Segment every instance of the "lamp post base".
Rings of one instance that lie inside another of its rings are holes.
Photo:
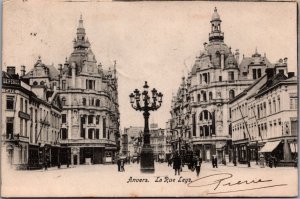
[[[153,151],[150,145],[143,145],[141,152],[141,165],[140,163],[141,168],[140,169],[142,173],[154,173],[155,169],[154,168],[154,164]]]

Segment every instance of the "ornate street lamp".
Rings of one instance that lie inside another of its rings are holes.
[[[153,173],[154,171],[154,164],[153,151],[150,144],[149,122],[149,118],[150,114],[149,111],[155,111],[159,108],[161,107],[162,99],[163,95],[160,91],[159,93],[154,87],[152,91],[152,101],[148,94],[148,90],[149,86],[147,85],[147,81],[145,81],[145,85],[143,86],[144,90],[142,93],[137,89],[133,90],[135,91],[129,95],[130,99],[131,106],[136,110],[139,111],[143,111],[144,121],[145,119],[144,128],[144,132],[143,137],[144,141],[141,152],[141,172],[148,173]],[[142,102],[143,100],[142,106],[140,102],[141,100],[141,96],[142,94]]]

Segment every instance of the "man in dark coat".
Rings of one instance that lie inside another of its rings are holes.
[[[178,175],[180,175],[180,171],[181,161],[181,157],[180,159],[179,155],[177,155],[174,157],[173,164],[173,168],[175,171],[175,176],[178,172]]]
[[[198,157],[196,161],[196,164],[195,165],[197,177],[199,176],[202,162],[202,158],[200,158]]]
[[[117,161],[118,168],[118,172],[120,172],[121,165],[121,161],[120,156]]]

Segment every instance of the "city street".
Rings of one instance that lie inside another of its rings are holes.
[[[199,180],[195,181],[197,179],[196,172],[192,172],[185,166],[179,177],[174,175],[174,170],[165,163],[155,163],[155,174],[141,174],[139,170],[139,164],[125,165],[125,172],[117,172],[117,165],[81,165],[68,168],[64,165],[59,169],[53,167],[46,171],[42,170],[28,171],[15,171],[11,170],[3,174],[2,181],[6,183],[2,188],[3,196],[9,195],[12,196],[45,196],[43,197],[52,196],[85,196],[89,197],[100,196],[127,196],[131,197],[140,196],[201,196],[214,197],[216,193],[219,196],[266,196],[272,194],[275,196],[295,196],[297,193],[298,182],[297,181],[297,169],[292,167],[270,168],[260,168],[254,164],[251,168],[241,165],[234,167],[231,165],[224,166],[219,164],[219,168],[212,168],[211,163],[206,163],[202,164]],[[200,185],[209,185],[205,186],[200,187]],[[244,182],[246,179],[248,184]]]

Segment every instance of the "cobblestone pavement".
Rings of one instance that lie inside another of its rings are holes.
[[[292,167],[270,168],[262,168],[254,164],[249,168],[245,165],[239,165],[235,167],[232,165],[221,165],[217,168],[212,168],[211,163],[203,163],[201,169],[200,176],[196,177],[196,171],[192,172],[185,166],[179,176],[174,174],[174,170],[165,163],[155,163],[155,173],[151,174],[141,174],[139,164],[133,164],[125,165],[125,172],[117,172],[117,165],[81,165],[68,168],[64,166],[60,169],[54,167],[47,170],[23,171],[19,171],[7,170],[3,175],[2,181],[3,185],[2,190],[3,196],[90,196],[173,196],[204,196],[208,197],[225,196],[293,196],[297,195],[298,181],[298,170]],[[18,191],[16,193],[16,187],[18,187]]]

